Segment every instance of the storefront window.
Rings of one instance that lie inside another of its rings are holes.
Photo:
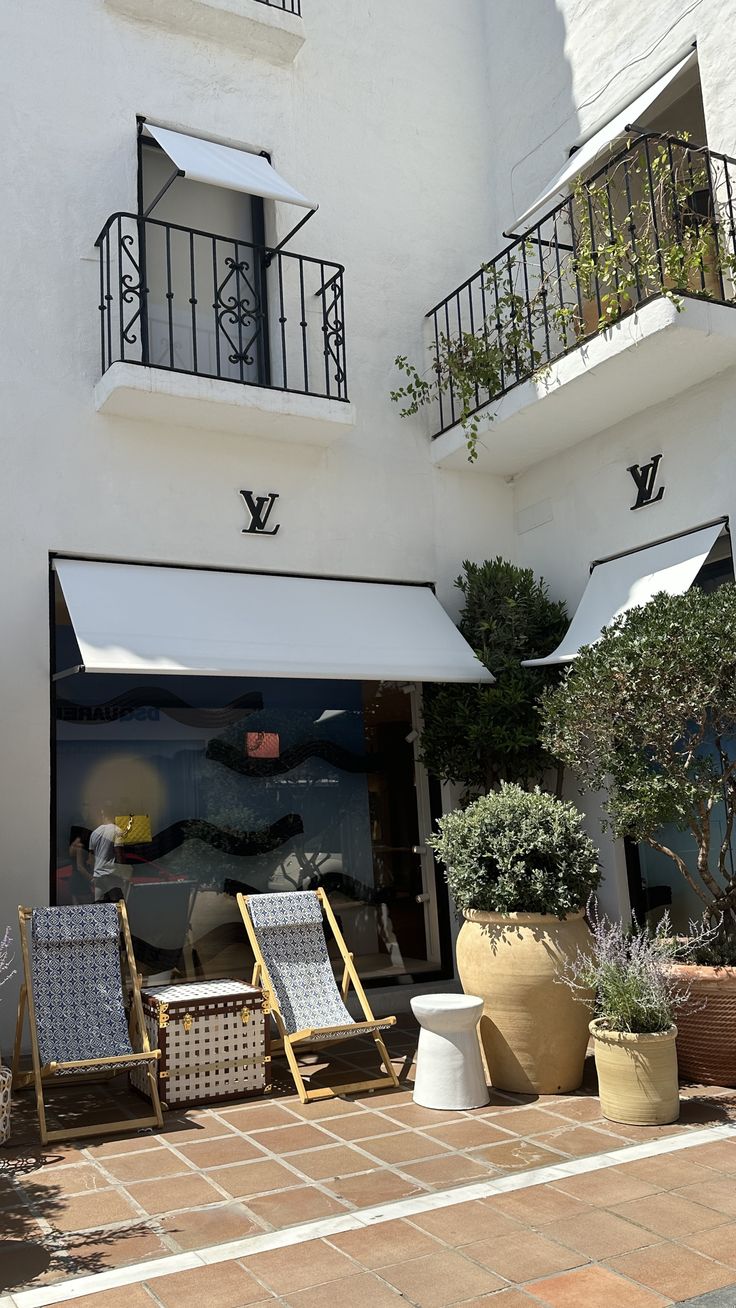
[[[147,977],[249,977],[251,961],[235,895],[323,886],[328,892],[363,975],[367,979],[425,973],[438,967],[436,908],[420,846],[414,737],[411,693],[399,686],[342,681],[244,680],[217,677],[134,677],[77,673],[56,682],[55,807],[55,900],[61,904],[122,895],[126,901],[139,965]],[[71,634],[63,622],[57,628],[57,655]]]

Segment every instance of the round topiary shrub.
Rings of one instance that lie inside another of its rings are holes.
[[[581,815],[575,807],[537,789],[529,792],[516,785],[502,783],[499,790],[490,792],[463,809],[449,813],[438,821],[439,832],[429,842],[444,865],[447,882],[459,909],[503,913],[516,912],[548,914],[562,918],[581,909],[600,882],[597,849],[582,828]]]

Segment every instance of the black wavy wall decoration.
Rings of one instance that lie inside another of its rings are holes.
[[[271,852],[295,836],[303,834],[304,829],[302,819],[298,814],[290,813],[285,815],[269,826],[255,831],[236,831],[222,828],[203,819],[183,819],[156,833],[150,842],[138,845],[124,845],[121,852],[124,862],[152,862],[162,858],[181,846],[186,840],[197,839],[226,854],[238,856],[250,856]]]
[[[371,773],[381,769],[381,759],[379,755],[360,755],[329,741],[311,740],[284,750],[278,758],[272,759],[251,758],[235,747],[219,739],[214,739],[207,743],[205,754],[208,759],[219,762],[232,771],[248,777],[263,778],[283,775],[312,758],[317,758],[343,771],[354,773]]]
[[[263,698],[261,692],[249,692],[231,701],[227,706],[208,708],[196,707],[165,688],[153,686],[149,688],[138,687],[125,692],[100,705],[86,705],[59,697],[56,702],[57,720],[92,725],[116,722],[126,715],[144,708],[157,709],[170,718],[184,725],[209,727],[213,729],[233,725],[249,714],[263,709]]]

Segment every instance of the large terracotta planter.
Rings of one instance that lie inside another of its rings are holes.
[[[591,1010],[556,979],[565,959],[588,947],[591,938],[582,911],[562,919],[543,914],[502,914],[469,910],[464,913],[465,920],[457,941],[458,972],[465,992],[483,997],[484,1006],[480,1024],[480,1037],[491,1082],[497,1088],[515,1092],[549,1094],[576,1090],[582,1081]]]
[[[736,967],[717,967],[675,964],[672,970],[690,990],[690,1001],[677,1012],[677,1053],[680,1078],[696,1083],[736,1087]]]
[[[640,1034],[607,1030],[598,1018],[589,1025],[593,1040],[602,1114],[607,1120],[638,1125],[660,1125],[675,1122],[680,1112],[677,1057],[675,1044],[677,1029],[674,1025],[667,1032]]]

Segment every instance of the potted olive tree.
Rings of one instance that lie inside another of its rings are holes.
[[[639,926],[629,928],[600,915],[594,903],[587,905],[593,944],[567,961],[559,979],[588,1007],[591,990],[595,993],[595,1016],[589,1026],[593,1040],[602,1114],[609,1120],[630,1124],[657,1125],[675,1122],[679,1115],[679,1091],[675,1015],[690,1003],[689,988],[681,986],[671,964],[690,958],[699,945],[708,945],[712,930],[693,927],[689,939],[675,938],[667,914],[653,932]]]
[[[683,986],[692,988],[692,1003],[681,1008],[678,1018],[678,1056],[681,1076],[701,1082],[736,1086],[736,885],[731,841],[736,813],[736,586],[729,583],[708,594],[696,588],[680,596],[657,595],[647,606],[631,610],[608,627],[597,644],[583,649],[563,681],[543,697],[543,738],[547,747],[575,772],[585,787],[605,792],[608,818],[614,834],[646,843],[671,860],[685,884],[700,902],[705,921],[722,924],[716,940],[698,947],[690,964],[672,964]],[[691,835],[694,855],[689,858],[667,841],[662,829],[669,825]]]
[[[464,991],[484,998],[481,1039],[492,1084],[501,1089],[518,1092],[557,1093],[578,1089],[582,1081],[590,1015],[574,996],[554,981],[569,959],[587,950],[589,941],[583,906],[599,881],[597,851],[581,826],[581,815],[573,806],[545,793],[502,782],[500,788],[439,819],[439,832],[430,841],[446,870],[446,880],[464,920],[457,943],[457,965]]]
[[[3,1066],[0,1060],[0,1144],[7,1143],[10,1137],[12,1073],[11,1068]],[[10,966],[13,957],[10,952],[11,942],[11,937],[9,927],[0,938],[0,988],[15,974]]]

